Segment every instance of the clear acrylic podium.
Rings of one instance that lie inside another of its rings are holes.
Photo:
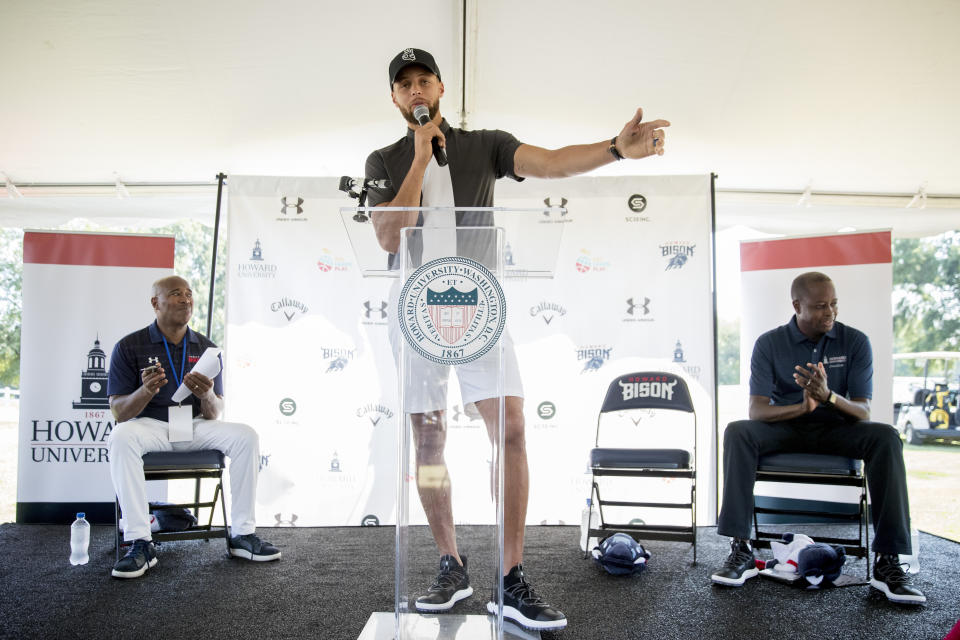
[[[504,574],[506,526],[504,497],[510,483],[503,465],[505,396],[520,394],[516,361],[506,323],[508,303],[501,284],[508,278],[552,278],[565,224],[541,224],[556,208],[521,209],[431,207],[427,208],[359,207],[339,211],[363,276],[393,278],[387,308],[391,347],[399,381],[398,462],[394,597],[394,612],[373,613],[360,636],[364,640],[382,640],[540,638],[539,632],[524,630],[503,620],[500,576]],[[454,540],[462,559],[465,555],[473,596],[445,613],[418,609],[416,601],[435,580],[442,548],[451,548]],[[400,231],[378,240],[371,218],[374,211],[379,216],[403,216]],[[396,252],[391,254],[380,245],[382,241]]]

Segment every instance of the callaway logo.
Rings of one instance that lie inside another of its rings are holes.
[[[667,400],[671,400],[678,380],[666,381],[635,381],[631,377],[627,382],[617,381],[622,390],[623,400],[626,401],[636,398],[661,398]]]
[[[304,202],[304,198],[297,197],[293,203],[292,198],[288,198],[287,196],[282,196],[281,201],[282,205],[281,212],[286,215],[289,208],[295,208],[297,215],[302,214],[304,210],[302,206]]]
[[[363,303],[365,316],[367,319],[371,319],[371,314],[375,313],[379,314],[380,319],[387,319],[387,310],[388,304],[385,300],[380,302],[379,306],[375,306],[370,303],[372,302],[368,300]]]
[[[394,413],[390,408],[385,405],[378,403],[369,403],[357,409],[356,413],[357,417],[367,416],[367,417],[375,428],[383,417],[392,418]]]
[[[567,311],[564,307],[556,303],[546,301],[542,301],[537,305],[530,308],[530,313],[531,317],[541,316],[545,324],[549,325],[555,317],[566,315]]]
[[[281,311],[287,320],[290,321],[295,317],[297,311],[306,314],[309,310],[307,306],[301,302],[293,299],[288,299],[284,297],[280,301],[272,303],[270,309],[274,312]]]

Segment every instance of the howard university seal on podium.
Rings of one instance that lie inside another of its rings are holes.
[[[421,266],[408,278],[401,291],[398,310],[400,328],[409,345],[424,358],[442,364],[459,365],[478,359],[490,350],[502,335],[506,319],[506,309],[504,293],[499,283],[490,271],[480,263],[465,257],[445,257],[430,261]]]

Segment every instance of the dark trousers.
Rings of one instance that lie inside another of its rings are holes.
[[[848,423],[828,423],[797,420],[769,423],[753,420],[731,422],[725,431],[723,460],[724,484],[722,507],[718,523],[718,534],[750,540],[752,536],[752,520],[754,501],[754,486],[759,457],[775,452],[812,453],[839,455],[864,461],[871,502],[871,511],[875,534],[872,546],[875,553],[911,554],[909,508],[901,441],[898,432],[890,425],[867,421]]]

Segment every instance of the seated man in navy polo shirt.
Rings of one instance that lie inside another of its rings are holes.
[[[124,337],[114,347],[111,358],[108,385],[109,401],[116,423],[109,440],[109,452],[111,477],[125,521],[124,540],[132,542],[128,552],[115,565],[111,575],[118,578],[137,578],[158,562],[151,536],[142,457],[147,452],[217,449],[230,458],[231,520],[230,555],[256,561],[279,560],[281,551],[254,535],[256,487],[259,464],[259,439],[256,431],[244,424],[217,421],[223,406],[221,373],[212,379],[190,370],[206,349],[215,346],[208,338],[191,330],[188,325],[193,309],[193,294],[187,282],[176,275],[154,282],[151,302],[157,320],[147,327]],[[178,409],[183,420],[192,424],[193,437],[190,441],[169,442],[168,418],[176,419]],[[192,393],[181,403],[175,403],[171,398],[182,382]]]
[[[870,399],[872,395],[872,349],[864,333],[836,321],[837,299],[834,285],[827,275],[810,271],[795,278],[790,289],[795,316],[787,323],[758,337],[751,360],[749,419],[730,423],[724,434],[724,493],[717,533],[732,537],[731,552],[724,565],[711,576],[713,583],[737,587],[758,574],[750,542],[756,468],[760,456],[779,451],[834,454],[864,460],[872,504],[875,564],[871,585],[892,601],[919,605],[927,600],[900,566],[898,554],[911,554],[909,509],[901,441],[898,432],[889,425],[870,421]]]

